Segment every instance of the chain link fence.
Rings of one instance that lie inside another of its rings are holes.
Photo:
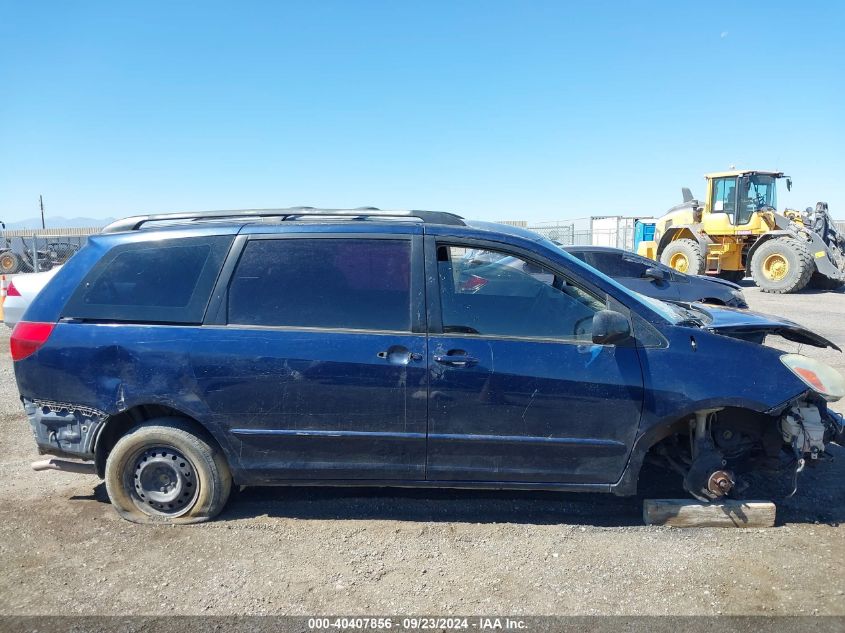
[[[63,264],[86,244],[89,235],[99,232],[99,227],[82,228],[27,230],[0,230],[0,274],[14,274],[46,271]]]

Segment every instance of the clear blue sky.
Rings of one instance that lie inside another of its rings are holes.
[[[795,178],[795,188],[780,200],[800,208],[827,199],[836,218],[845,216],[845,2],[493,2],[367,2],[363,0],[276,2],[49,2],[0,0],[0,219],[11,221],[36,215],[38,194],[44,195],[49,215],[102,217],[154,211],[306,205],[450,209],[474,218],[547,220],[603,214],[658,214],[680,200],[681,185],[703,197],[703,173],[735,166],[785,170]]]

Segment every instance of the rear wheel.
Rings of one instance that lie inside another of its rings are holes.
[[[117,512],[124,518],[137,523],[163,522],[184,524],[208,521],[222,510],[230,494],[232,482],[229,468],[220,450],[188,421],[177,418],[159,418],[145,423],[133,429],[117,442],[106,460],[105,481],[108,495]]]
[[[7,251],[0,254],[0,273],[5,274],[10,274],[18,272],[21,267],[21,260],[18,255],[10,251]]]
[[[756,284],[764,292],[783,294],[798,292],[807,285],[815,269],[811,253],[803,243],[791,237],[773,238],[759,246],[754,253],[751,264],[751,273]]]
[[[661,263],[669,266],[679,272],[694,275],[699,275],[704,273],[705,267],[705,262],[702,256],[700,246],[695,240],[685,238],[676,240],[667,245],[661,254],[660,259]]]

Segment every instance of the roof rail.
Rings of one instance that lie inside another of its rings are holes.
[[[327,216],[332,217],[347,217],[353,219],[382,218],[408,218],[417,219],[425,223],[452,225],[465,225],[462,217],[449,212],[414,210],[398,210],[392,211],[380,210],[374,207],[366,207],[355,209],[319,209],[311,207],[293,207],[285,209],[224,210],[216,211],[163,213],[127,217],[113,222],[102,229],[101,233],[110,233],[139,230],[143,225],[152,222],[179,221],[198,221],[216,219],[242,219],[272,217],[279,217],[282,221],[301,218],[306,216],[311,217]]]

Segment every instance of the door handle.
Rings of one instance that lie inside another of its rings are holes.
[[[465,354],[463,355],[436,355],[433,357],[435,362],[442,364],[460,368],[468,367],[478,364],[478,358]]]
[[[412,361],[419,361],[423,359],[423,355],[419,353],[413,352],[403,346],[392,346],[387,350],[376,353],[378,358],[388,360],[391,364],[406,365]]]

